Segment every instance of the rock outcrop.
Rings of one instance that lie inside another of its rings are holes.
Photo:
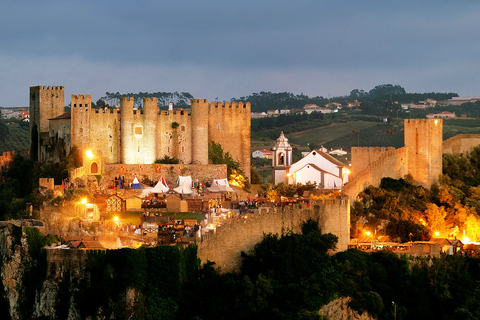
[[[348,297],[342,297],[335,300],[324,306],[320,310],[321,314],[328,316],[330,320],[374,320],[378,319],[365,312],[361,314],[349,307],[348,303],[352,300]]]

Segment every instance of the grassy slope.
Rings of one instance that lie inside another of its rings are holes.
[[[290,133],[286,135],[291,145],[300,149],[306,149],[307,143],[315,142],[318,146],[322,145],[329,149],[335,149],[340,148],[349,151],[352,146],[392,146],[396,148],[404,146],[404,135],[403,120],[399,119],[389,123],[370,122],[368,121],[343,120],[340,122],[336,122],[328,126]],[[480,134],[480,119],[455,119],[451,120],[444,120],[444,140],[456,135],[472,133]],[[268,141],[262,140],[252,140],[252,150],[262,149],[271,149],[275,144],[275,140]],[[278,128],[279,135],[282,128]],[[390,130],[391,134],[386,130]]]
[[[25,150],[30,148],[30,144],[29,127],[21,127],[17,124],[10,124],[7,125],[9,132],[6,136],[3,142],[0,141],[0,153],[17,150]]]

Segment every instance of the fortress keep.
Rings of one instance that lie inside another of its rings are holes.
[[[246,175],[250,177],[250,103],[236,102],[210,102],[206,99],[191,99],[191,113],[185,110],[159,110],[156,98],[143,98],[143,109],[135,109],[133,98],[125,97],[120,99],[120,109],[92,109],[91,95],[71,95],[71,113],[64,113],[64,87],[36,86],[30,88],[31,140],[31,159],[42,161],[58,161],[62,155],[68,154],[72,146],[77,146],[81,151],[90,150],[101,155],[103,163],[144,164],[151,164],[165,156],[176,157],[184,164],[208,165],[208,142],[213,141],[220,144],[225,152],[229,152],[232,157],[239,162]],[[95,163],[95,168],[102,168],[101,163]],[[86,168],[86,173],[95,173]]]

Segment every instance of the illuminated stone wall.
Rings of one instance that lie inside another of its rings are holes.
[[[351,175],[352,177],[364,170],[368,167],[370,163],[377,161],[380,157],[386,154],[387,152],[396,149],[393,147],[351,147]]]
[[[311,201],[309,207],[305,204],[287,206],[284,212],[279,207],[276,213],[270,210],[261,214],[249,214],[245,224],[242,220],[217,229],[216,233],[210,235],[208,239],[199,244],[198,255],[202,263],[208,261],[214,261],[216,267],[220,268],[222,272],[236,271],[240,267],[242,251],[249,253],[263,238],[264,234],[281,234],[288,229],[301,234],[301,224],[311,218],[318,221],[322,233],[332,233],[338,237],[337,252],[347,250],[350,237],[350,202],[346,199],[342,200],[331,200],[315,202]]]
[[[352,180],[344,186],[343,192],[350,197],[351,201],[355,200],[357,195],[367,187],[371,185],[378,187],[383,177],[390,177],[396,179],[404,178],[406,174],[410,174],[416,183],[428,188],[437,181],[439,176],[442,172],[442,160],[443,144],[442,140],[443,130],[442,131],[443,124],[442,119],[404,119],[405,135],[404,140],[405,146],[399,149],[381,148],[352,148],[352,166],[354,175]],[[371,162],[367,161],[370,160],[375,159]]]
[[[124,177],[127,182],[132,182],[135,177],[141,181],[142,179],[147,178],[156,182],[163,176],[170,187],[176,187],[176,182],[179,175],[192,177],[193,182],[210,182],[214,179],[222,179],[227,178],[227,170],[226,165],[208,165],[186,164],[161,164],[163,165],[147,164],[143,165],[139,164],[103,164],[102,177],[101,183],[108,186],[118,176]]]
[[[225,152],[229,152],[233,159],[239,161],[243,170],[248,177],[250,177],[250,162],[251,156],[250,147],[251,125],[250,119],[251,107],[250,103],[234,102],[216,103],[212,102],[209,106],[208,115],[209,115],[208,122],[209,128],[208,139],[221,144]]]
[[[425,187],[429,187],[438,180],[438,176],[442,173],[443,135],[443,119],[404,119],[404,136],[405,146],[409,149],[408,172],[413,176],[413,180]]]
[[[90,116],[93,110],[91,107],[91,95],[71,95],[71,144],[78,147],[81,149],[91,148],[90,139],[91,134],[90,129]]]
[[[443,141],[443,153],[457,154],[461,153],[463,154],[467,154],[472,151],[473,148],[480,145],[480,134],[461,134]]]

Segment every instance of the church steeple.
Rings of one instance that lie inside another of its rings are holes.
[[[284,166],[290,166],[292,162],[292,148],[289,143],[287,138],[284,135],[283,131],[282,130],[279,137],[276,141],[276,145],[273,148],[273,154],[272,165],[273,167]]]

